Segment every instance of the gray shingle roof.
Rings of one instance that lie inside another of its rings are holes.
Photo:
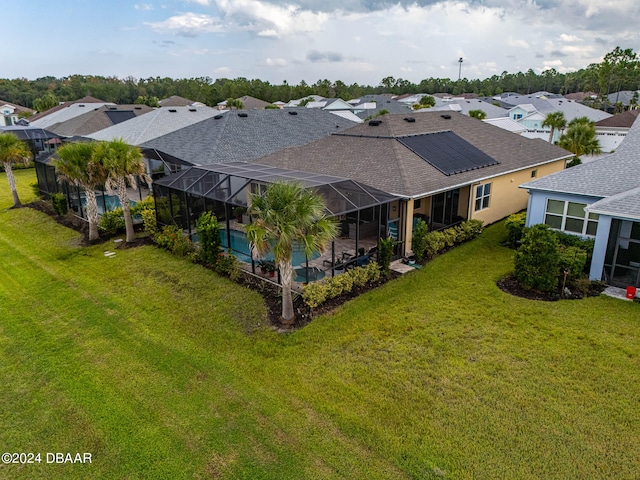
[[[496,106],[483,100],[477,99],[452,100],[448,101],[437,98],[435,107],[426,110],[440,111],[449,110],[454,111],[458,111],[468,116],[470,110],[481,110],[485,112],[488,119],[508,117],[508,111],[501,107]]]
[[[68,137],[79,136],[85,136],[107,128],[114,124],[112,120],[108,115],[108,112],[130,112],[132,116],[138,116],[153,110],[152,108],[145,105],[120,105],[116,106],[102,106],[94,109],[83,114],[64,121],[53,124],[47,129],[57,134]]]
[[[407,113],[411,112],[410,106],[407,105],[394,99],[392,95],[382,94],[380,95],[367,95],[360,97],[360,103],[354,107],[356,115],[363,119],[375,114],[384,109],[393,114],[398,113]],[[376,102],[376,109],[368,109],[358,112],[358,106],[367,103]]]
[[[126,143],[139,146],[148,141],[222,113],[218,110],[208,107],[170,107],[156,109],[146,114],[88,135],[91,139],[108,141],[118,138],[123,138]]]
[[[408,113],[410,114],[381,116],[382,124],[375,126],[365,123],[301,147],[290,148],[259,159],[257,163],[351,178],[387,192],[405,196],[420,196],[472,183],[483,179],[572,156],[566,151],[539,139],[528,139],[458,113],[452,112],[449,119],[442,118],[442,112]],[[451,131],[500,163],[490,166],[449,176],[445,175],[400,143],[396,137],[438,132]],[[404,120],[405,117],[413,117],[416,121],[411,123]]]
[[[640,122],[636,122],[630,129],[628,134],[614,153],[599,159],[527,183],[522,186],[531,189],[593,196],[605,198],[617,196],[609,202],[598,202],[600,207],[609,205],[616,211],[627,208],[629,215],[635,211],[640,216],[640,208],[635,204],[637,193],[635,191],[640,184]]]
[[[298,108],[282,110],[229,111],[219,118],[210,118],[159,137],[146,141],[142,146],[155,148],[183,159],[195,165],[205,165],[217,163],[246,162],[288,147],[303,145],[354,125],[353,122],[323,110]],[[242,118],[237,114],[247,114]]]

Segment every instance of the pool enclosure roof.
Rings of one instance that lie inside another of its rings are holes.
[[[251,163],[234,162],[235,163],[194,166],[172,175],[156,180],[153,184],[195,195],[239,206],[248,206],[248,191],[256,192],[259,184],[264,185],[277,182],[294,182],[311,189],[324,197],[328,215],[339,215],[387,203],[398,199],[399,197],[346,178],[281,168]]]

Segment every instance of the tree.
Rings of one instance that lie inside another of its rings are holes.
[[[527,230],[522,239],[522,243],[514,255],[515,275],[516,279],[527,288],[536,289],[542,291],[552,291],[557,287],[560,261],[560,255],[558,251],[559,242],[556,235],[545,224],[538,224]]]
[[[52,108],[59,105],[59,101],[53,93],[50,92],[42,97],[37,98],[33,101],[33,105],[35,109],[39,112],[43,112]]]
[[[95,157],[96,143],[69,143],[61,147],[56,154],[57,158],[52,162],[60,179],[84,189],[86,201],[86,208],[89,225],[89,241],[99,239],[98,226],[98,211],[95,188],[106,181],[107,175],[103,166]]]
[[[126,232],[126,242],[134,242],[135,234],[130,208],[130,202],[127,193],[127,187],[137,188],[136,176],[146,181],[150,181],[146,173],[145,166],[139,147],[130,146],[121,139],[115,139],[111,141],[99,143],[95,148],[94,157],[103,167],[107,175],[105,186],[109,193],[116,192],[122,207]]]
[[[561,136],[558,145],[574,154],[578,158],[583,155],[588,154],[598,154],[602,152],[596,133],[594,124],[586,117],[577,117],[568,124],[566,132]]]
[[[549,143],[553,143],[553,137],[556,130],[563,130],[567,127],[567,123],[563,112],[558,111],[556,112],[552,112],[546,115],[545,120],[541,123],[542,127],[550,127]]]
[[[482,120],[486,118],[486,112],[480,109],[475,109],[477,110],[470,110],[469,112],[469,116],[473,118],[475,118],[479,120]]]
[[[253,253],[262,258],[269,252],[273,252],[274,260],[280,271],[282,290],[282,321],[290,324],[295,320],[291,292],[291,286],[293,274],[292,257],[294,246],[298,244],[304,246],[305,254],[309,256],[316,252],[324,252],[337,233],[337,223],[325,215],[325,205],[321,196],[294,183],[275,183],[268,186],[264,194],[251,194],[249,212],[254,221],[245,228]]]
[[[419,103],[422,106],[431,107],[435,106],[436,102],[434,97],[430,95],[425,95],[420,98]]]
[[[18,163],[28,164],[32,158],[32,153],[30,149],[26,144],[11,133],[8,132],[4,133],[0,133],[0,162],[2,162],[13,197],[14,203],[14,207],[20,207],[21,203],[17,192],[15,180],[12,170],[12,164]]]
[[[236,98],[228,98],[226,101],[226,106],[231,110],[234,108],[238,110],[242,110],[244,108],[244,104],[243,103],[240,99]]]

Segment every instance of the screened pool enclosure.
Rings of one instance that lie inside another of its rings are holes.
[[[196,239],[196,221],[203,212],[212,211],[218,219],[222,230],[222,244],[225,249],[231,249],[239,259],[251,264],[252,271],[256,274],[256,262],[261,259],[252,258],[244,230],[250,220],[245,213],[250,201],[250,193],[263,193],[268,184],[280,181],[296,182],[306,188],[312,189],[324,198],[327,214],[339,221],[339,237],[333,242],[329,251],[317,258],[306,258],[303,251],[294,256],[294,265],[301,279],[312,281],[345,268],[366,263],[374,254],[378,239],[388,235],[388,220],[389,204],[399,199],[395,196],[346,178],[324,175],[257,164],[241,163],[232,163],[190,167],[172,175],[154,181],[154,193],[158,225],[177,225],[187,232],[191,238]]]

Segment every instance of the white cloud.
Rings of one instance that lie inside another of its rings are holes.
[[[576,36],[574,35],[569,35],[562,33],[559,38],[560,38],[561,41],[568,42],[576,42],[581,40]]]
[[[507,42],[509,46],[521,48],[529,48],[529,46],[528,42],[523,39],[514,39],[514,38],[510,36]]]
[[[211,4],[210,0],[185,0],[189,3],[193,3],[198,4],[204,6],[208,6]]]
[[[197,14],[189,12],[184,14],[171,17],[164,21],[160,22],[145,22],[145,25],[149,26],[154,30],[160,33],[172,33],[183,36],[192,37],[202,33],[220,32],[225,31],[225,28],[218,18],[209,15],[201,14]]]
[[[153,5],[149,4],[135,4],[134,7],[136,10],[149,11],[153,10]]]
[[[286,60],[281,58],[267,58],[266,61],[266,65],[272,67],[286,67],[288,64]]]

